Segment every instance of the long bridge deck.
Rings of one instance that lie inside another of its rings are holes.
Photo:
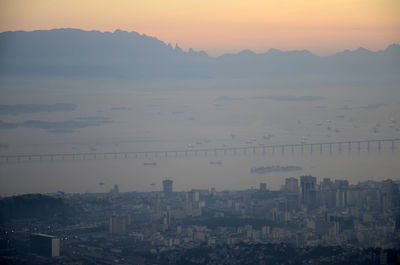
[[[221,154],[225,155],[232,154],[236,155],[240,152],[243,154],[265,154],[269,151],[282,153],[287,152],[333,152],[333,150],[340,152],[344,151],[351,152],[355,149],[359,152],[364,151],[370,152],[373,145],[378,151],[382,150],[385,143],[390,143],[390,146],[385,146],[385,148],[390,148],[393,153],[396,147],[396,143],[400,141],[400,137],[393,139],[373,139],[361,140],[341,141],[291,144],[262,145],[254,146],[229,147],[209,148],[197,149],[191,148],[180,150],[141,151],[136,151],[128,152],[124,151],[118,152],[90,152],[68,153],[25,154],[12,154],[0,155],[0,163],[47,161],[80,160],[112,159],[123,158],[152,158],[167,157],[190,156],[213,154]]]

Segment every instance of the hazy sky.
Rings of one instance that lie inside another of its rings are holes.
[[[65,27],[79,28],[89,30],[112,31],[120,29],[152,35],[166,42],[177,43],[185,49],[191,47],[197,50],[206,50],[211,56],[227,52],[235,52],[248,48],[263,53],[270,48],[291,49],[308,49],[318,54],[328,54],[348,48],[354,49],[361,46],[374,50],[382,49],[392,43],[400,43],[400,0],[334,0],[328,1],[312,0],[167,0],[61,0],[0,0],[0,31],[47,29]]]

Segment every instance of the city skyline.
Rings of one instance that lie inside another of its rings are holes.
[[[214,189],[191,189],[187,191],[172,191],[172,182],[166,180],[163,191],[141,192],[120,192],[115,188],[106,193],[73,194],[60,192],[53,194],[29,194],[4,198],[0,206],[3,249],[6,254],[2,259],[23,264],[41,264],[45,259],[55,264],[68,264],[83,260],[87,263],[110,262],[120,259],[128,263],[149,264],[186,264],[190,261],[195,264],[229,264],[246,261],[255,264],[261,261],[268,264],[302,264],[297,260],[331,264],[390,264],[399,259],[399,233],[400,219],[398,215],[400,182],[389,179],[382,181],[366,181],[351,185],[347,180],[325,178],[317,184],[315,176],[301,175],[295,178],[287,178],[279,191],[267,189],[268,183],[261,182],[258,188],[218,191]],[[291,252],[290,257],[277,253],[278,249]],[[250,252],[256,254],[247,257],[242,254]],[[27,246],[31,242],[30,251],[23,251]],[[15,210],[10,205],[18,205]],[[226,251],[234,253],[226,256]],[[11,251],[17,255],[10,255]]]

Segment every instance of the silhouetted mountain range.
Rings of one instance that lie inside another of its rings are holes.
[[[236,54],[227,54],[217,57],[210,57],[203,51],[198,52],[191,49],[185,53],[178,45],[174,47],[155,38],[133,32],[117,30],[113,32],[86,31],[75,29],[55,29],[27,32],[21,31],[0,33],[0,75],[22,75],[96,77],[139,79],[178,79],[251,78],[258,77],[270,79],[323,77],[327,76],[335,78],[352,80],[367,79],[383,79],[397,80],[400,75],[400,45],[392,44],[384,50],[375,52],[360,48],[352,51],[348,50],[329,56],[317,56],[306,50],[298,51],[281,51],[273,48],[264,53],[255,53],[249,50],[244,50]]]

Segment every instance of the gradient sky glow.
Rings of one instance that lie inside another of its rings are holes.
[[[177,43],[184,49],[192,48],[205,51],[212,55],[218,55],[228,52],[236,52],[247,48],[259,52],[264,52],[270,48],[289,49],[307,49],[317,54],[330,54],[347,48],[354,49],[361,46],[374,50],[383,49],[390,44],[400,42],[400,0],[394,0],[259,0],[108,0],[0,0],[0,31],[49,29],[65,27],[89,30],[112,31],[119,29],[147,34],[173,44]]]

